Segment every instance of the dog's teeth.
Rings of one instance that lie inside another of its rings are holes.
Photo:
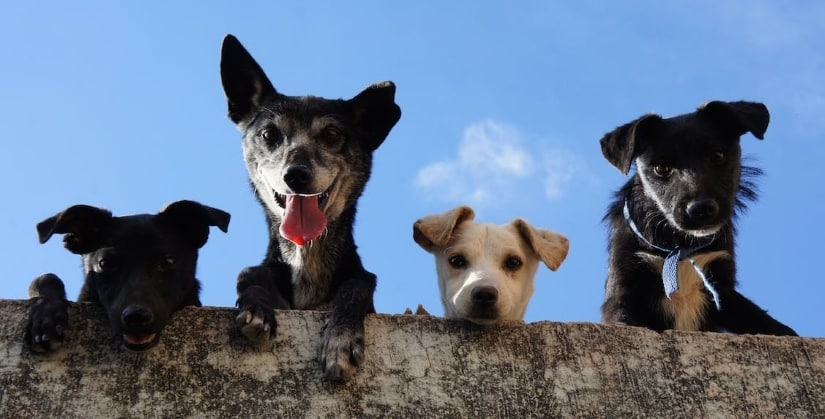
[[[133,335],[123,334],[123,340],[132,345],[144,345],[149,343],[155,338],[156,334],[140,335]]]

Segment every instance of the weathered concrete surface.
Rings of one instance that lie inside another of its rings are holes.
[[[88,304],[74,305],[70,313],[73,333],[60,352],[46,356],[29,353],[21,342],[28,304],[24,301],[0,300],[0,417],[263,417],[495,417],[512,418],[535,417],[825,417],[825,339],[788,338],[671,332],[660,334],[637,328],[545,322],[484,329],[460,322],[420,316],[373,315],[367,319],[367,361],[350,384],[325,383],[316,358],[325,312],[278,312],[280,334],[270,351],[259,352],[247,346],[233,326],[234,310],[226,308],[190,308],[178,313],[166,329],[160,345],[147,354],[138,355],[111,348],[110,335],[101,310]]]

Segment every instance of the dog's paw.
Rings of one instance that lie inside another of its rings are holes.
[[[357,331],[347,328],[333,327],[327,326],[324,331],[323,342],[321,352],[321,362],[325,375],[329,380],[336,381],[347,381],[353,376],[356,370],[364,360],[364,335],[363,331]]]
[[[235,320],[237,325],[240,327],[243,334],[248,340],[257,345],[263,345],[267,343],[271,337],[275,337],[277,326],[273,309],[268,309],[260,308],[252,308],[242,309]]]
[[[28,322],[25,330],[24,339],[26,343],[32,351],[42,353],[56,350],[60,348],[64,340],[64,332],[68,327],[68,303],[62,299],[43,297],[35,297],[30,299],[31,305]]]

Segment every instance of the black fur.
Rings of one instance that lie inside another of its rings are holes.
[[[195,277],[198,249],[206,243],[210,226],[218,226],[222,231],[227,232],[230,214],[192,201],[176,201],[155,215],[146,214],[115,217],[107,210],[85,205],[75,205],[39,223],[37,227],[40,242],[44,243],[54,234],[64,234],[64,246],[73,253],[80,254],[83,262],[85,277],[78,301],[101,304],[106,311],[115,341],[131,350],[142,351],[154,347],[159,340],[161,332],[174,312],[186,306],[200,306],[199,294],[200,284]],[[35,352],[44,352],[57,349],[63,340],[63,332],[68,324],[67,308],[69,304],[62,281],[55,274],[43,274],[30,284],[29,292],[32,303],[25,340]]]
[[[622,213],[626,202],[632,220],[647,240],[662,248],[688,248],[713,241],[698,252],[696,256],[722,251],[729,255],[711,261],[702,269],[720,296],[721,310],[717,310],[708,291],[703,286],[704,299],[698,305],[699,319],[693,326],[696,330],[783,335],[796,335],[793,330],[774,319],[758,306],[736,291],[736,268],[734,255],[735,219],[747,202],[757,198],[753,178],[762,172],[758,169],[741,165],[740,136],[748,132],[762,140],[769,121],[768,110],[763,104],[750,102],[709,102],[695,112],[665,119],[657,115],[646,115],[607,134],[601,140],[601,148],[606,159],[626,175],[635,161],[637,171],[615,195],[605,217],[609,225],[609,270],[606,285],[606,297],[601,309],[603,322],[643,326],[659,331],[676,328],[676,316],[667,309],[661,269],[651,264],[649,255],[664,257],[666,253],[649,246],[635,235]]]
[[[223,42],[221,57],[221,77],[228,104],[228,115],[243,134],[245,159],[252,186],[265,212],[270,238],[266,256],[260,265],[246,268],[239,274],[237,288],[238,323],[245,336],[255,344],[265,344],[277,332],[273,309],[320,309],[332,306],[332,313],[324,332],[321,362],[326,376],[331,379],[348,379],[362,361],[364,321],[366,314],[374,312],[373,297],[377,278],[362,266],[353,237],[356,204],[370,176],[373,151],[381,144],[400,117],[400,109],[394,102],[395,86],[390,82],[375,83],[350,100],[333,100],[311,96],[286,96],[277,92],[261,68],[235,37],[227,35]],[[282,234],[286,196],[319,196],[318,205],[328,222],[321,235],[307,238],[309,242],[301,243],[288,239]]]

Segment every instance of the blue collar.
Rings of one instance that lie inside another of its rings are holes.
[[[701,279],[705,288],[709,291],[714,301],[717,310],[721,310],[720,298],[718,293],[705,275],[701,267],[698,266],[692,256],[695,252],[711,244],[714,240],[713,238],[704,244],[688,248],[684,248],[676,247],[672,249],[663,248],[654,244],[645,238],[634,223],[630,216],[627,201],[624,201],[623,214],[626,221],[631,229],[636,235],[640,239],[646,244],[651,247],[666,253],[662,271],[662,277],[665,293],[668,299],[678,290],[678,263],[683,260],[687,259],[691,264]]]

